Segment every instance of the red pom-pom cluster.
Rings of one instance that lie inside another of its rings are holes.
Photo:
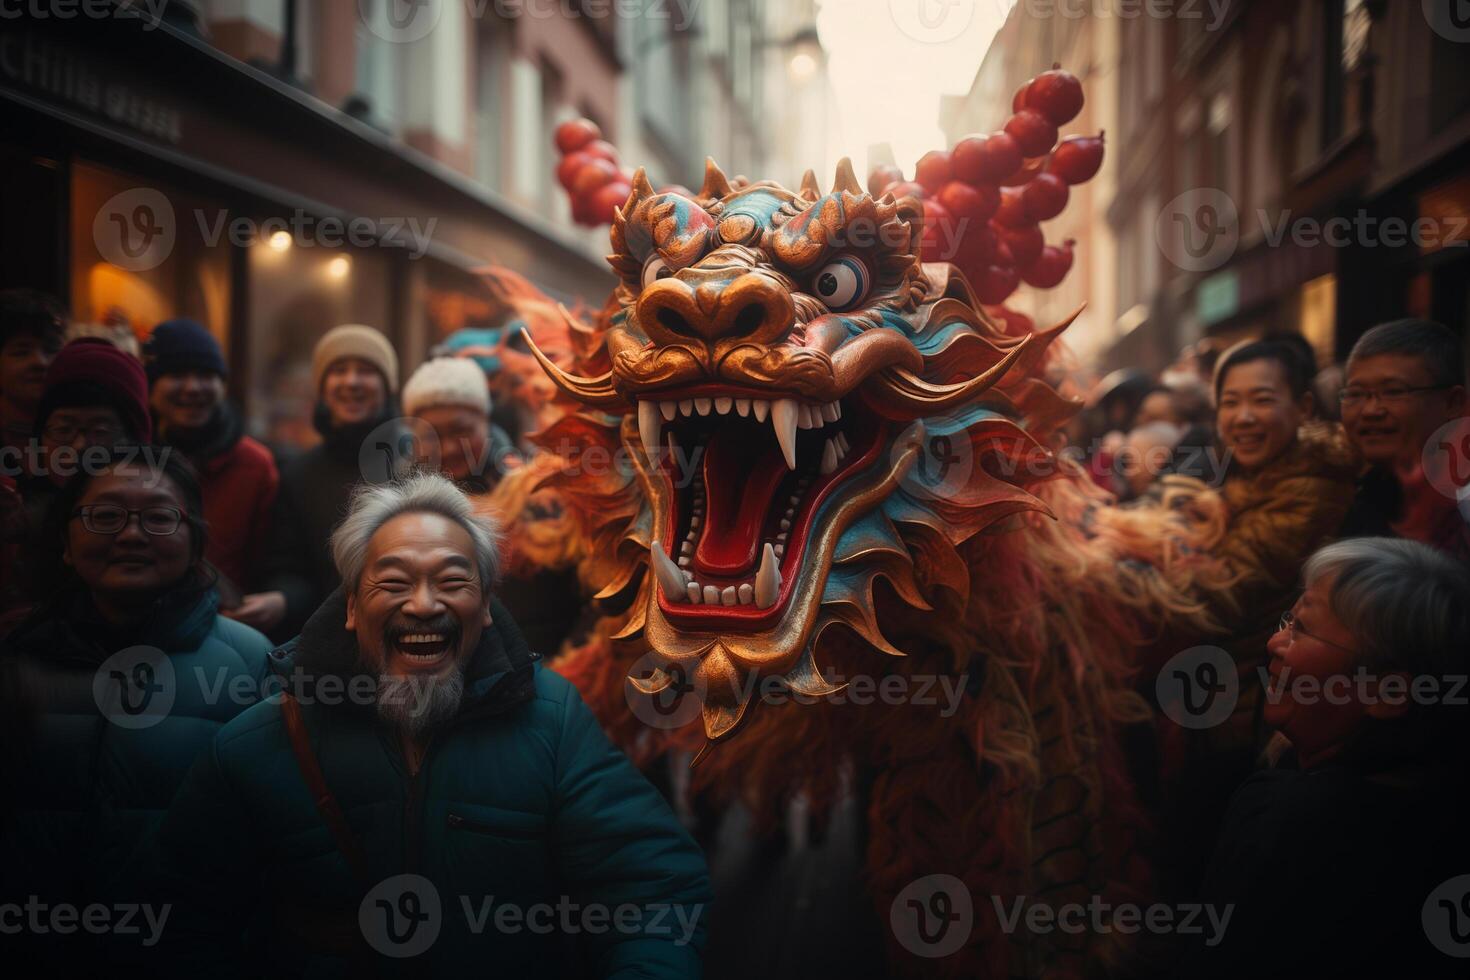
[[[562,123],[555,130],[554,141],[562,157],[556,169],[557,179],[570,196],[574,222],[589,227],[609,225],[614,219],[614,208],[623,205],[631,193],[632,176],[619,162],[616,149],[603,138],[598,124],[583,118]]]
[[[965,137],[949,151],[929,151],[918,161],[912,181],[890,165],[873,168],[868,184],[871,194],[919,198],[924,208],[923,261],[955,263],[970,282],[982,304],[998,307],[1024,282],[1035,288],[1051,288],[1060,283],[1072,266],[1074,241],[1048,245],[1038,223],[1057,217],[1066,207],[1070,186],[1086,182],[1098,172],[1103,159],[1103,136],[1070,136],[1058,142],[1060,127],[1076,117],[1084,105],[1082,86],[1077,77],[1056,67],[1033,78],[1014,94],[1011,116],[999,132]],[[1027,321],[1018,314],[1009,314],[1008,331]]]

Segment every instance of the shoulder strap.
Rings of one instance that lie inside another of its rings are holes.
[[[316,807],[358,883],[366,888],[370,882],[365,858],[341,809],[327,784],[316,757],[311,747],[299,704],[291,693],[284,693],[281,705],[284,723],[301,773],[312,795]]]

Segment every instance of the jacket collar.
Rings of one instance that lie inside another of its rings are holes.
[[[501,711],[530,699],[533,695],[534,669],[541,656],[530,649],[516,623],[503,605],[493,595],[490,599],[492,624],[486,628],[466,667],[464,695],[456,721]],[[339,586],[305,623],[299,635],[271,653],[272,670],[288,680],[287,689],[296,692],[298,683],[305,691],[329,675],[349,686],[353,678],[366,675],[358,660],[356,633],[346,629],[346,598]]]
[[[102,619],[86,592],[79,592],[51,609],[57,612],[45,613],[18,628],[6,645],[21,651],[59,661],[91,661],[103,659],[115,651],[131,646],[150,646],[166,652],[194,651],[202,646],[217,616],[219,596],[212,587],[204,592],[172,592],[155,601],[148,617],[134,627],[118,628]]]

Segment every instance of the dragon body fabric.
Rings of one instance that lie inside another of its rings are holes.
[[[560,355],[532,348],[566,409],[535,437],[558,464],[539,478],[575,517],[580,575],[601,617],[593,637],[558,660],[615,740],[643,765],[675,749],[697,753],[689,791],[716,805],[738,799],[769,821],[798,793],[820,810],[859,784],[866,809],[866,879],[882,922],[899,892],[926,875],[954,875],[971,891],[975,916],[965,947],[941,960],[922,960],[891,937],[893,971],[934,976],[1066,975],[1121,955],[1110,936],[1004,933],[991,900],[1061,903],[1136,897],[1149,881],[1135,845],[1143,825],[1117,741],[1120,726],[1150,718],[1131,681],[1135,652],[1191,606],[1147,565],[1128,561],[1086,530],[1089,510],[1109,503],[1078,466],[1052,451],[1060,425],[1078,408],[1044,380],[1060,326],[1016,337],[987,315],[955,265],[921,261],[923,205],[912,197],[870,196],[843,160],[829,192],[808,175],[799,190],[724,176],[711,160],[699,192],[655,192],[640,170],[610,232],[619,284],[593,324],[562,314]],[[935,695],[942,682],[963,693],[954,705]],[[862,706],[848,684],[871,680]]]

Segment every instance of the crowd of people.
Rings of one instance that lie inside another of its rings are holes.
[[[358,922],[316,921],[306,912],[400,867],[527,903],[559,887],[636,911],[627,930],[589,945],[601,975],[692,976],[704,924],[691,924],[683,945],[652,929],[647,914],[661,902],[702,909],[709,886],[702,855],[659,795],[607,740],[569,685],[541,666],[575,630],[581,602],[575,584],[507,574],[497,535],[507,475],[526,465],[525,445],[495,425],[485,371],[470,357],[432,357],[406,376],[382,331],[351,323],[328,330],[313,349],[316,446],[280,456],[251,436],[227,396],[231,367],[213,334],[187,318],[158,323],[135,356],[101,337],[70,338],[63,310],[46,296],[17,290],[0,295],[1,625],[8,789],[0,838],[6,893],[83,906],[145,889],[178,910],[172,954],[193,971],[236,961],[241,935],[276,937],[265,956],[294,970],[363,956]],[[1165,508],[1199,531],[1191,557],[1212,569],[1197,595],[1237,673],[1239,695],[1227,722],[1196,730],[1164,723],[1150,793],[1159,815],[1167,892],[1239,906],[1220,946],[1185,952],[1206,977],[1261,972],[1251,958],[1286,919],[1302,938],[1278,973],[1364,966],[1350,944],[1326,942],[1361,929],[1420,934],[1418,900],[1444,876],[1464,766],[1465,711],[1451,700],[1384,697],[1391,679],[1452,681],[1470,670],[1470,481],[1435,443],[1470,413],[1461,341],[1441,324],[1405,319],[1368,330],[1339,370],[1320,371],[1301,337],[1272,335],[1223,350],[1192,348],[1156,380],[1132,371],[1105,379],[1070,431],[1094,478],[1129,509]],[[108,659],[139,648],[162,652],[147,670],[208,675],[210,687],[183,685],[157,725],[101,724],[94,680]],[[422,711],[365,713],[322,697],[321,685],[367,676],[406,687],[454,676]],[[1272,685],[1365,673],[1371,696],[1308,705]],[[119,955],[99,937],[29,936],[52,962],[97,966]],[[566,954],[528,933],[501,946],[507,962],[544,968]],[[315,685],[229,724],[265,697],[267,678],[305,666]],[[436,947],[445,963],[467,954],[468,934]],[[418,473],[407,479],[396,451],[413,444]],[[342,811],[374,828],[370,840],[355,840]],[[551,869],[526,843],[554,839]],[[1388,854],[1364,854],[1365,839],[1393,837]],[[530,704],[529,720],[506,725],[509,708]],[[488,794],[503,802],[493,810],[461,803]],[[207,698],[216,684],[257,695]]]

